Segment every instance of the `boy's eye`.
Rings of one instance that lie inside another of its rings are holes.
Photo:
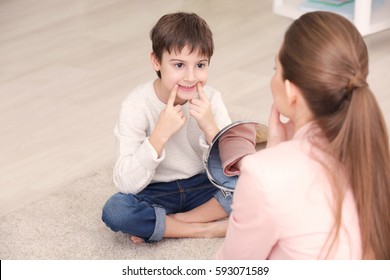
[[[181,68],[185,65],[182,63],[178,63],[174,65],[176,66],[174,67]]]
[[[202,68],[206,67],[206,64],[202,63],[198,63],[197,66],[198,68]]]

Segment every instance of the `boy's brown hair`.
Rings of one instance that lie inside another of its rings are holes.
[[[198,51],[200,55],[204,55],[210,60],[213,53],[214,46],[212,37],[212,33],[208,25],[204,20],[194,13],[177,12],[177,13],[168,14],[161,17],[154,27],[152,29],[150,33],[150,37],[152,41],[152,46],[153,52],[157,59],[161,62],[163,53],[164,51],[173,52],[171,51],[179,52],[186,46],[188,46],[191,52]],[[158,70],[157,74],[160,79],[161,77],[160,73]]]

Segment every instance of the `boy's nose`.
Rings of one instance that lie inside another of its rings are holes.
[[[184,81],[187,81],[192,82],[196,80],[196,76],[194,72],[194,71],[189,69],[189,70],[186,71],[184,79],[186,80]]]

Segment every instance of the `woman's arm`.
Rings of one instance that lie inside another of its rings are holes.
[[[259,179],[259,174],[256,173],[252,156],[243,157],[242,164],[241,175],[238,180],[233,199],[232,212],[229,219],[229,224],[226,237],[224,243],[215,256],[219,259],[267,259],[273,247],[277,241],[277,233],[275,221],[273,217],[272,206],[265,193],[262,192],[262,183]]]

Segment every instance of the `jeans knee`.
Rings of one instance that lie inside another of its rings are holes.
[[[103,208],[102,213],[102,220],[110,229],[116,232],[120,231],[126,233],[146,239],[148,239],[152,236],[154,240],[162,237],[160,231],[164,232],[165,220],[165,209],[163,208],[152,205],[147,202],[141,200],[135,196],[118,193],[108,199]],[[158,229],[156,230],[156,218],[158,218],[160,223],[164,220],[164,224],[158,226]],[[157,231],[157,233],[153,232]]]
[[[102,214],[102,219],[105,224],[114,231],[119,231],[121,227],[121,225],[126,221],[123,221],[124,215],[120,214],[123,213],[123,209],[121,209],[123,204],[122,199],[119,197],[124,194],[116,194],[109,198],[103,207]]]

